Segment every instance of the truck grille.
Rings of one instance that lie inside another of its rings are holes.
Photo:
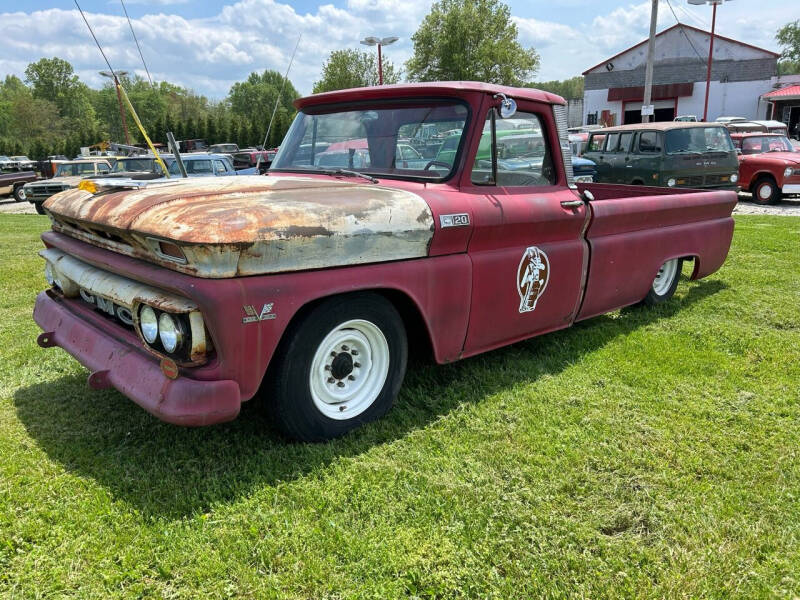
[[[48,185],[30,186],[25,191],[27,196],[37,199],[46,199],[53,195],[70,188],[61,184],[50,184]]]

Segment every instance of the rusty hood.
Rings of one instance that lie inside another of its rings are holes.
[[[236,176],[238,177],[191,179],[151,185],[143,189],[93,194],[81,189],[67,190],[48,199],[44,205],[53,217],[54,229],[95,244],[152,261],[177,270],[205,277],[226,277],[398,260],[425,256],[434,230],[432,213],[426,202],[414,193],[381,185],[331,178],[280,176]],[[177,262],[156,251],[153,245],[159,240],[173,241],[181,248],[187,260]]]

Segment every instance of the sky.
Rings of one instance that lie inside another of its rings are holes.
[[[243,80],[252,72],[271,68],[284,73],[299,36],[303,35],[289,78],[302,94],[310,93],[331,50],[361,47],[358,42],[366,36],[400,36],[400,41],[384,49],[385,55],[399,67],[412,55],[411,37],[431,7],[431,0],[217,0],[124,0],[152,78],[185,86],[216,101],[224,98],[234,82]],[[647,37],[651,0],[507,0],[523,46],[535,48],[542,58],[536,81],[570,78]],[[104,79],[96,72],[106,67],[72,0],[0,0],[0,79],[11,73],[23,78],[26,65],[40,58],[58,56],[69,61],[83,81],[93,87],[102,87]],[[728,0],[718,9],[717,33],[771,50],[778,50],[774,37],[778,28],[800,17],[800,0]],[[114,68],[146,75],[119,0],[78,0]],[[710,30],[711,7],[690,5],[686,0],[659,0],[659,31],[680,22]]]

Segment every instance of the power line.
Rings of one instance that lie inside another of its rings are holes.
[[[152,89],[154,85],[147,66],[140,46],[131,22],[130,18],[125,7],[124,0],[120,0],[121,3],[134,39],[147,75],[149,81]]]
[[[109,61],[105,54],[94,33],[86,18],[84,13],[79,5],[77,0],[73,0],[90,32],[108,67],[114,77],[116,82],[117,77],[115,72],[111,66]]]
[[[705,63],[705,61],[699,53],[695,47],[691,40],[686,33],[683,27],[679,27],[681,32],[697,56],[701,63]],[[678,25],[681,26],[682,24],[678,18],[670,1],[671,0],[666,0],[669,7]]]

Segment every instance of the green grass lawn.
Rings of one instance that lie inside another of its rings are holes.
[[[384,420],[328,445],[286,444],[272,434],[256,405],[247,405],[237,422],[203,429],[183,429],[158,422],[118,393],[88,391],[85,371],[61,349],[38,349],[31,314],[34,295],[45,286],[37,234],[48,225],[44,216],[0,216],[0,597],[10,597],[494,598],[635,597],[793,598],[800,591],[800,218],[739,217],[730,258],[720,271],[702,282],[682,281],[675,298],[659,309],[628,309],[454,365],[412,367],[395,408]]]

